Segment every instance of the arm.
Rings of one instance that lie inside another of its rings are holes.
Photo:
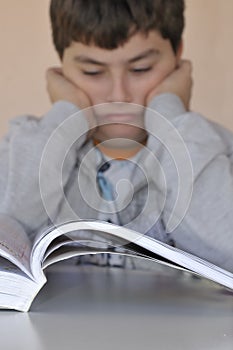
[[[31,234],[36,231],[48,221],[47,211],[45,211],[41,197],[39,182],[40,163],[45,146],[58,126],[68,120],[71,115],[80,111],[79,109],[72,101],[66,102],[57,97],[53,99],[54,104],[50,111],[41,119],[28,116],[24,116],[16,118],[11,121],[8,135],[1,141],[0,148],[0,213],[4,216],[13,218],[17,222],[22,225],[26,232]],[[72,125],[75,129],[70,130],[70,125],[60,130],[53,148],[54,152],[48,155],[46,178],[49,200],[51,207],[51,212],[55,212],[58,205],[61,200],[58,195],[58,190],[55,183],[55,179],[59,176],[60,169],[57,164],[62,164],[64,156],[66,156],[66,162],[63,168],[63,185],[67,182],[76,161],[76,150],[85,142],[89,126],[86,115],[79,112]],[[72,132],[75,132],[76,144],[76,148],[71,148],[67,157],[66,154],[66,146]],[[80,103],[84,98],[80,95]],[[51,90],[51,78],[49,82]],[[76,102],[78,98],[76,95]]]
[[[27,233],[36,230],[47,221],[47,216],[42,203],[39,185],[39,173],[40,163],[44,148],[47,142],[55,129],[68,117],[79,110],[75,106],[65,102],[57,102],[47,114],[42,119],[26,116],[16,118],[11,121],[10,129],[8,134],[2,141],[0,145],[0,194],[1,198],[0,207],[0,213],[10,216],[22,224]],[[47,179],[50,190],[50,196],[54,197],[55,207],[61,198],[56,198],[56,189],[53,185],[54,182],[51,176],[55,176],[54,171],[49,171],[57,168],[56,165],[60,161],[60,157],[64,154],[64,146],[68,135],[60,133],[60,142],[56,144],[56,151],[49,157],[49,166]],[[85,140],[85,135],[88,129],[88,125],[84,117],[81,116],[77,123],[77,130],[80,132],[77,136],[80,146]],[[66,167],[63,173],[64,182],[68,181],[69,174],[75,162],[76,156],[75,152],[71,150],[67,159]]]
[[[233,135],[210,122],[200,115],[193,112],[188,112],[181,98],[182,92],[176,92],[177,86],[175,83],[174,87],[159,95],[155,95],[149,103],[150,108],[161,113],[170,124],[182,137],[189,153],[193,170],[192,184],[193,190],[190,203],[186,206],[186,211],[178,209],[176,213],[180,223],[168,234],[174,241],[176,246],[203,258],[221,267],[233,272],[233,260],[232,256],[233,238],[233,168],[232,155]],[[160,161],[165,173],[167,184],[167,193],[166,202],[162,214],[162,219],[166,229],[177,198],[178,191],[179,171],[185,173],[186,163],[181,163],[178,167],[178,173],[174,162],[164,147],[159,147],[153,137],[149,137],[149,147],[157,152]],[[148,113],[146,119],[146,126],[150,133],[158,134],[158,124],[152,113]],[[173,78],[176,83],[173,75],[169,77],[171,83]]]

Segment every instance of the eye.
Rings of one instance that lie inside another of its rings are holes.
[[[131,72],[136,73],[142,73],[150,71],[152,68],[153,67],[145,67],[143,68],[133,68],[132,67]]]
[[[95,76],[103,74],[102,73],[102,71],[84,71],[82,72],[84,75]]]

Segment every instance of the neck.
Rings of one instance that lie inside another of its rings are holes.
[[[133,141],[126,146],[128,147],[119,147],[120,141],[120,139],[118,139],[118,147],[107,141],[101,142],[97,140],[93,140],[94,143],[103,154],[113,159],[117,159],[122,160],[131,158],[137,154],[145,145],[147,141],[147,139],[140,143],[135,141]]]

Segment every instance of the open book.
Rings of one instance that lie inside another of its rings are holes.
[[[144,259],[167,265],[199,275],[214,281],[233,290],[233,274],[197,257],[137,232],[123,227],[100,221],[90,220],[86,221],[82,220],[78,221],[69,222],[50,228],[45,231],[38,234],[32,244],[24,231],[17,230],[12,230],[11,234],[4,234],[4,224],[1,228],[0,239],[0,308],[8,308],[23,311],[28,311],[32,302],[39,291],[46,282],[46,277],[44,273],[44,269],[55,262],[76,256],[104,253],[121,254],[137,258]]]

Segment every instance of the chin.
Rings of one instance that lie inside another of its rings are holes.
[[[140,143],[146,140],[147,134],[145,130],[141,128],[129,125],[121,124],[112,124],[110,125],[106,125],[99,127],[96,131],[92,137],[101,142],[106,141],[112,141],[110,142],[119,146],[117,147],[125,147],[124,144],[128,144],[128,142],[130,142],[135,141]]]

